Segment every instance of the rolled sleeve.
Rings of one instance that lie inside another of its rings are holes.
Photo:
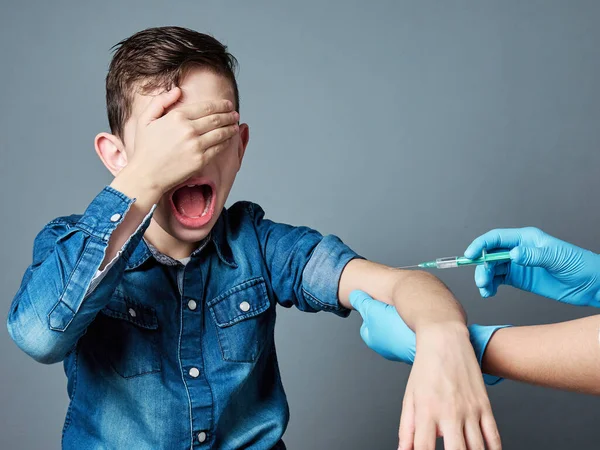
[[[285,307],[295,306],[305,312],[329,311],[345,318],[351,312],[339,303],[338,294],[339,283],[343,270],[350,260],[361,257],[344,244],[338,237],[331,235],[323,236],[315,230],[303,226],[298,227],[274,222],[264,218],[264,211],[256,204],[244,203],[237,206],[253,214],[253,222],[270,276],[271,286],[279,304]]]
[[[337,237],[332,234],[324,237],[315,248],[303,271],[302,280],[302,289],[307,302],[312,303],[316,309],[330,311],[342,317],[347,317],[351,311],[340,304],[338,298],[339,282],[345,266],[353,259],[362,258],[347,246]]]

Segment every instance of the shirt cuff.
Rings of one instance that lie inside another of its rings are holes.
[[[123,250],[120,250],[112,260],[101,270],[97,270],[96,273],[92,279],[85,295],[86,297],[94,291],[98,285],[104,278],[108,272],[114,265],[121,255]]]
[[[76,226],[82,230],[102,240],[107,241],[112,233],[122,221],[128,211],[135,200],[107,185],[95,198],[90,204],[78,222]]]
[[[341,305],[338,298],[339,282],[345,266],[353,259],[357,258],[364,259],[348,247],[337,236],[327,235],[321,240],[314,250],[303,271],[303,277],[302,288],[306,301],[317,310],[323,310],[332,312],[342,317],[347,317],[351,311]]]
[[[109,220],[116,225],[107,228],[109,238],[114,230],[123,220],[129,209],[136,199],[130,199],[123,194],[108,186],[95,198],[78,224],[79,226],[85,216],[90,212],[90,217],[94,218],[93,213],[106,212],[106,205],[114,209],[117,205],[110,203],[115,197],[124,204],[126,208],[123,213],[118,212],[114,213]],[[143,235],[157,206],[155,203],[133,234],[129,237],[115,256],[102,270],[97,270],[86,291],[84,298],[88,297],[97,287],[111,269],[122,256],[123,253],[130,245],[133,240],[137,246],[140,240],[135,238],[139,235]],[[126,252],[127,258],[132,250]],[[88,217],[87,223],[91,223]],[[96,234],[97,237],[101,237]]]

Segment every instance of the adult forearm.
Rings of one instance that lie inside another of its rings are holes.
[[[566,322],[547,325],[505,328],[497,331],[490,340],[483,358],[482,368],[486,373],[542,386],[600,395],[600,343],[599,339],[600,315]]]

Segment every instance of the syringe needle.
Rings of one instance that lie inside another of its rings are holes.
[[[396,269],[404,269],[417,268],[421,267],[418,265],[412,265],[408,266],[396,267]]]

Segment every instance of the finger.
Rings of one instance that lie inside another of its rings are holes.
[[[508,272],[508,263],[490,263],[488,269],[483,265],[476,267],[475,272],[475,282],[478,288],[483,288],[490,287],[495,277],[500,276],[505,276]]]
[[[466,447],[469,450],[485,450],[484,441],[480,427],[479,421],[474,420],[470,420],[465,423],[464,432]]]
[[[478,288],[484,288],[488,287],[492,283],[495,273],[495,267],[491,266],[488,268],[482,265],[476,267],[475,272],[475,283]]]
[[[444,450],[467,450],[464,434],[463,427],[460,422],[452,422],[441,425],[441,429],[444,441]]]
[[[212,159],[216,157],[220,153],[229,147],[232,141],[232,138],[229,139],[214,145],[204,150],[203,155],[203,159],[205,164]]]
[[[139,120],[146,125],[151,122],[163,116],[166,110],[180,98],[181,94],[181,88],[175,87],[170,90],[155,96],[146,107],[140,115]]]
[[[480,423],[482,433],[488,450],[501,450],[502,448],[501,440],[497,425],[493,415],[491,411],[483,414]]]
[[[481,256],[483,249],[490,250],[502,248],[512,248],[520,245],[522,237],[521,230],[519,229],[495,229],[484,234],[475,239],[467,248],[464,255],[471,260]]]
[[[366,315],[366,310],[369,304],[372,299],[366,292],[359,290],[355,290],[350,293],[349,299],[351,304],[353,308],[359,312],[364,319]]]
[[[360,329],[360,335],[366,345],[370,347],[369,342],[369,331],[368,327],[364,321]]]
[[[414,446],[415,450],[434,450],[437,436],[436,431],[436,424],[429,416],[421,415],[416,418],[415,425]]]
[[[413,448],[415,433],[415,414],[412,393],[407,393],[404,400],[402,409],[398,435],[399,437],[399,450],[409,450]]]
[[[183,105],[175,110],[181,114],[186,118],[190,120],[195,120],[215,114],[233,112],[233,103],[225,99],[222,100],[209,101],[184,105]]]
[[[533,247],[520,246],[513,248],[510,252],[511,260],[515,263],[523,266],[536,267],[551,268],[556,261],[557,260],[554,249],[550,247]]]
[[[495,296],[500,285],[505,284],[506,275],[497,276],[492,280],[491,284],[483,288],[480,288],[480,294],[483,298],[487,298]]]
[[[207,153],[209,149],[223,143],[233,137],[238,132],[239,128],[237,124],[219,128],[215,130],[212,130],[198,137],[199,150]],[[216,148],[216,154],[223,149],[223,146]]]
[[[221,113],[214,114],[194,120],[191,120],[191,123],[195,130],[199,135],[207,133],[209,131],[217,129],[225,126],[232,125],[237,123],[239,119],[239,114],[234,111],[233,112]]]

